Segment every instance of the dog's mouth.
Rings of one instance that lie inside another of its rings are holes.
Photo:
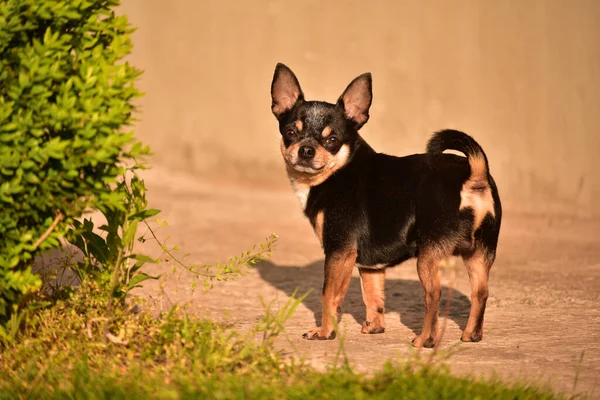
[[[289,162],[288,161],[288,165],[295,170],[295,171],[300,172],[307,174],[318,174],[324,167],[325,166],[316,167],[311,164],[308,162],[301,160],[300,160],[295,163]]]

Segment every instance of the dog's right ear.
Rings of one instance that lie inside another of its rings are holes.
[[[275,69],[274,75],[271,87],[272,106],[271,106],[273,114],[279,119],[286,112],[293,108],[297,101],[303,99],[303,94],[298,81],[291,69],[281,63],[278,63]]]

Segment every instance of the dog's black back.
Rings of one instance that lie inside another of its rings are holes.
[[[358,136],[352,157],[346,165],[320,185],[311,188],[304,213],[315,226],[318,211],[324,210],[323,245],[326,253],[347,245],[348,240],[356,240],[358,244],[357,264],[376,267],[393,266],[418,255],[420,245],[443,240],[452,240],[456,242],[456,254],[472,250],[471,237],[473,214],[471,210],[459,210],[461,188],[470,176],[470,167],[466,158],[451,154],[419,154],[403,157],[396,157],[376,152]],[[495,252],[501,216],[500,202],[495,183],[490,175],[490,185],[493,194],[496,218],[488,218],[475,233],[476,239],[483,241],[489,252]],[[443,131],[436,134],[443,137],[448,131]]]

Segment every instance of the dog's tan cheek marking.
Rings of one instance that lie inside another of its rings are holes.
[[[327,166],[330,172],[327,177],[335,172],[344,166],[347,162],[350,154],[350,150],[348,145],[343,145],[338,152],[334,155],[329,157],[329,162]],[[328,151],[327,154],[331,154]]]
[[[286,148],[283,139],[283,137],[280,143],[280,148],[282,155],[286,161],[293,163],[297,163],[298,150],[299,144],[295,143]]]
[[[324,138],[328,137],[331,133],[332,131],[331,127],[327,126],[323,129],[323,130],[321,134],[322,137]]]
[[[349,146],[346,144],[344,145],[343,145],[335,156],[336,160],[336,164],[338,165],[338,169],[345,165],[348,160],[349,154],[350,154],[350,150]]]
[[[301,120],[297,120],[295,123],[295,125],[298,131],[302,131],[303,129],[303,122]]]
[[[349,156],[350,150],[348,145],[343,145],[340,149],[335,155],[331,155],[330,153],[323,149],[323,150],[327,155],[326,161],[327,163],[325,167],[323,172],[316,177],[319,184],[323,182],[327,179],[334,173],[341,168],[347,163]]]
[[[298,199],[303,211],[305,209],[310,189],[309,185],[298,180],[294,178],[298,173],[289,166],[288,162],[295,163],[297,160],[297,149],[298,145],[294,144],[287,148],[285,146],[283,138],[280,143],[280,149],[283,156],[286,161],[286,167],[291,184],[293,190]]]

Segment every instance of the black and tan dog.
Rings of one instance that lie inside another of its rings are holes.
[[[362,333],[383,333],[385,329],[384,282],[386,269],[416,256],[418,274],[425,293],[425,314],[423,330],[413,341],[414,346],[433,347],[437,337],[437,323],[441,289],[438,267],[440,261],[452,255],[463,256],[471,281],[471,310],[467,325],[461,337],[463,341],[480,341],[488,291],[488,275],[495,258],[501,218],[501,206],[496,186],[489,172],[487,157],[478,143],[469,136],[459,131],[447,130],[436,133],[429,141],[426,154],[397,157],[375,152],[357,132],[367,122],[372,98],[371,74],[363,74],[352,81],[335,104],[318,101],[306,101],[296,76],[287,66],[277,64],[271,88],[273,114],[278,118],[281,135],[281,149],[292,186],[324,249],[325,263],[322,309],[322,325],[303,335],[308,339],[335,339],[334,325],[355,265],[359,268],[366,315]],[[443,153],[450,149],[464,153],[466,157]]]

